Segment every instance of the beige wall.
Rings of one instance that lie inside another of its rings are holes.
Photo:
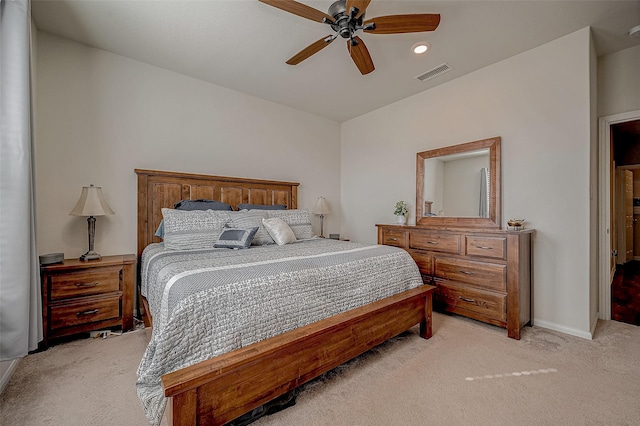
[[[376,242],[376,223],[392,223],[394,202],[403,198],[415,209],[415,154],[420,151],[496,136],[502,136],[503,198],[503,225],[508,217],[525,217],[529,226],[537,229],[534,241],[534,287],[533,307],[534,321],[539,325],[584,337],[590,337],[590,261],[590,208],[591,147],[590,100],[590,29],[586,28],[547,44],[349,121],[342,123],[342,232],[362,241]]]
[[[598,58],[598,108],[597,113],[599,117],[622,113],[631,111],[640,110],[640,46],[636,46]]]
[[[76,203],[83,185],[94,184],[101,187],[115,215],[97,218],[96,250],[103,255],[136,252],[136,176],[133,168],[144,168],[302,182],[299,188],[299,206],[312,209],[318,196],[325,195],[332,211],[325,219],[325,233],[340,231],[340,164],[339,123],[263,100],[123,57],[40,32],[38,36],[38,79],[36,169],[38,253],[62,251],[68,257],[75,257],[85,252],[88,246],[86,219],[67,215]],[[319,219],[313,217],[313,223],[319,234]]]

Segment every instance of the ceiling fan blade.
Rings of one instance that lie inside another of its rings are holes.
[[[392,34],[417,32],[434,31],[438,26],[440,22],[440,14],[408,14],[406,15],[393,15],[377,17],[366,21],[363,24],[365,27],[370,24],[374,24],[374,28],[370,29],[365,28],[363,31],[378,34]]]
[[[335,38],[334,36],[328,36],[311,44],[288,60],[286,63],[290,65],[296,65],[318,52],[331,43]]]
[[[350,15],[351,8],[354,7],[358,9],[359,10],[357,14],[356,14],[354,18],[356,19],[360,17],[365,11],[371,1],[372,0],[347,0],[346,5],[346,13]]]
[[[261,2],[288,12],[304,18],[323,23],[325,19],[332,24],[335,20],[329,15],[316,9],[293,0],[258,0]]]
[[[352,45],[350,40],[347,40],[347,47],[349,51],[351,57],[353,61],[360,71],[362,75],[365,75],[372,72],[375,68],[371,57],[369,53],[367,48],[362,40],[357,36],[354,37],[356,45]]]

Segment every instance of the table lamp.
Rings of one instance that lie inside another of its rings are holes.
[[[324,215],[330,213],[328,206],[327,206],[325,197],[321,196],[317,200],[313,213],[320,216],[321,222],[321,228],[320,237],[324,239],[323,230],[323,223]]]
[[[89,247],[87,252],[78,258],[83,261],[87,261],[101,258],[101,255],[94,251],[95,230],[96,216],[115,214],[109,206],[104,198],[101,187],[96,187],[92,184],[88,187],[83,187],[80,198],[74,208],[69,214],[76,216],[87,216]]]

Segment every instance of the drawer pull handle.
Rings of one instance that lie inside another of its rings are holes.
[[[94,287],[98,285],[99,283],[99,281],[94,281],[96,282],[82,283],[75,283],[75,286],[79,288],[83,288]]]
[[[458,271],[461,273],[467,275],[474,275],[475,273],[475,272],[460,270]]]
[[[93,315],[98,313],[99,311],[99,309],[93,309],[91,310],[83,311],[76,313],[76,316],[80,317],[81,316]]]
[[[387,238],[388,241],[398,241],[398,238]]]
[[[476,301],[473,299],[466,298],[461,296],[459,296],[459,299],[463,301],[471,303],[475,303]]]
[[[489,250],[493,249],[493,247],[485,246],[476,246],[476,248],[480,249]]]
[[[427,245],[428,244],[436,245],[440,243],[436,241],[435,241],[426,241]]]

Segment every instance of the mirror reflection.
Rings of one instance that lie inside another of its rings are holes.
[[[476,217],[489,218],[489,211],[490,189],[489,183],[490,171],[490,163],[489,148],[478,150],[424,159],[424,188],[423,193],[424,203],[423,216],[441,216]]]

